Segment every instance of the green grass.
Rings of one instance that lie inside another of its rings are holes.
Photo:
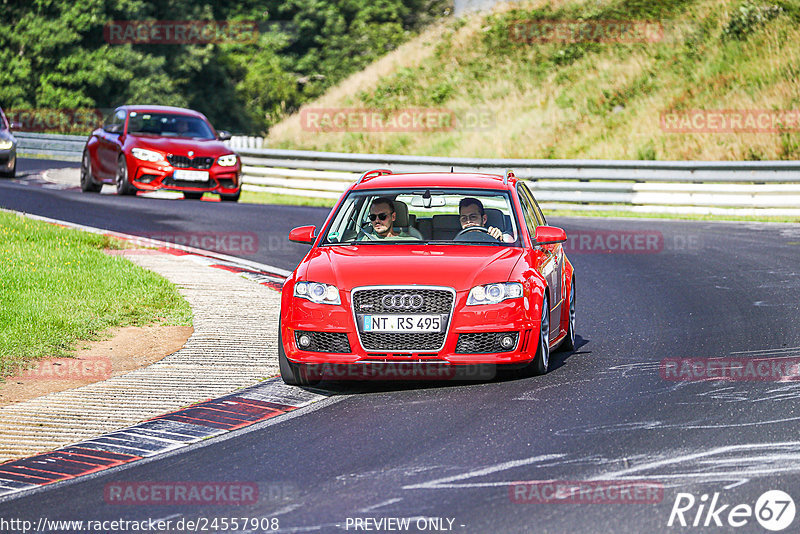
[[[156,323],[168,325],[191,325],[191,308],[167,280],[118,256],[109,256],[102,251],[106,248],[122,248],[121,242],[105,236],[80,232],[25,218],[12,213],[0,212],[0,378],[14,374],[36,359],[71,355],[78,341],[99,339],[109,328],[117,326],[138,326]]]

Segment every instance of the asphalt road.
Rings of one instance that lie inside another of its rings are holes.
[[[667,377],[669,358],[722,359],[776,363],[800,360],[800,226],[623,220],[553,219],[574,238],[569,255],[576,268],[578,295],[578,351],[556,357],[553,371],[542,377],[523,379],[502,375],[489,382],[362,384],[325,384],[336,395],[297,414],[201,443],[172,456],[148,460],[0,501],[0,518],[100,520],[231,518],[278,518],[281,532],[376,532],[398,524],[355,523],[355,519],[412,518],[408,531],[499,532],[769,532],[752,516],[729,516],[735,505],[754,506],[766,490],[781,490],[800,500],[800,382],[791,380],[674,380]],[[78,192],[40,191],[0,181],[0,206],[121,230],[152,225],[183,231],[216,227],[265,235],[284,234],[292,225],[324,219],[324,210],[88,196]],[[258,483],[261,495],[255,504],[224,506],[111,505],[104,501],[104,487],[113,482],[221,481]],[[603,493],[613,502],[533,502],[540,486],[513,486],[519,481],[570,481],[581,489],[603,487],[604,481],[646,481],[663,491],[632,498],[643,502],[623,502]],[[634,251],[612,249],[634,231],[658,236],[658,246]],[[303,249],[282,254],[265,251],[258,259],[289,269],[300,260]],[[770,496],[757,504],[761,517],[789,517],[789,509]],[[667,527],[676,503],[689,527],[680,527],[678,514]],[[796,533],[799,517],[785,531]],[[734,529],[727,521],[746,521]],[[426,518],[443,518],[441,525]]]

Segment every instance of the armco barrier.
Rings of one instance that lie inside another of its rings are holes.
[[[649,212],[720,213],[739,215],[771,215],[800,216],[800,161],[719,162],[673,161],[497,159],[430,157],[380,154],[357,154],[249,148],[259,143],[260,138],[236,137],[227,143],[242,156],[245,189],[279,194],[336,199],[362,172],[375,168],[389,168],[395,172],[434,171],[480,172],[500,174],[511,168],[517,176],[527,180],[545,209],[606,210]],[[86,138],[81,136],[15,133],[20,143],[19,156],[33,155],[78,160]]]

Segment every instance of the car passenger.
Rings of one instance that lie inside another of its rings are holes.
[[[395,232],[393,226],[396,219],[396,214],[393,200],[386,197],[379,197],[374,199],[370,207],[369,213],[369,217],[371,224],[370,231],[360,231],[357,240],[381,240],[385,239],[396,240],[416,240],[418,239],[403,231],[399,232]]]
[[[480,200],[472,197],[464,197],[459,204],[459,213],[462,230],[471,227],[486,227],[488,232],[488,234],[498,240],[506,242],[514,242],[514,237],[509,234],[503,233],[499,228],[492,226],[487,228],[487,217],[483,205]]]

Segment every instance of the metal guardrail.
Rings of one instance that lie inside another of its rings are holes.
[[[502,175],[510,167],[518,177],[528,180],[542,206],[548,209],[607,210],[655,212],[754,214],[800,216],[800,161],[717,162],[679,161],[497,159],[431,157],[379,154],[358,154],[250,148],[259,138],[239,138],[227,143],[242,156],[245,189],[287,195],[336,199],[362,172],[375,168],[389,168],[396,172],[449,172],[452,168],[459,172],[480,172]],[[79,136],[15,133],[20,142],[19,155],[39,155],[78,160],[86,138]]]

